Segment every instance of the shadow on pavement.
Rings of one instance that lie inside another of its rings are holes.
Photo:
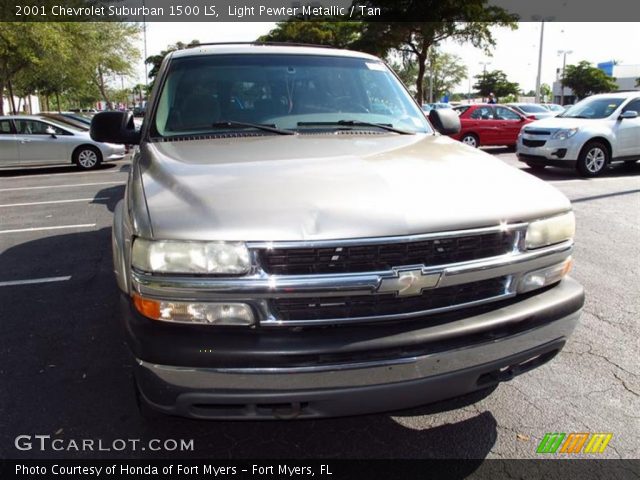
[[[125,185],[116,185],[116,186],[105,188],[99,191],[94,195],[94,200],[90,203],[100,205],[105,205],[108,210],[113,213],[118,202],[123,198],[125,190]]]
[[[261,422],[204,422],[168,417],[146,421],[138,414],[132,384],[132,364],[117,315],[118,292],[112,273],[109,227],[95,231],[58,235],[26,242],[6,250],[0,257],[0,281],[71,275],[69,281],[0,287],[0,349],[1,355],[0,382],[11,387],[0,389],[0,405],[4,414],[0,434],[0,451],[7,458],[146,458],[154,457],[249,458],[486,458],[497,438],[497,422],[490,412],[477,413],[465,411],[458,422],[438,425],[437,418],[419,417],[469,405],[491,392],[485,391],[459,399],[401,412],[339,419]],[[94,439],[110,446],[114,439],[139,439],[143,443],[153,439],[194,439],[195,451],[135,451],[15,450],[14,438],[22,434],[41,434],[65,440]]]

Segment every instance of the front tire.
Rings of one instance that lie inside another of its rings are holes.
[[[610,160],[610,156],[608,148],[604,143],[597,141],[592,141],[585,145],[580,153],[577,164],[577,169],[580,175],[586,177],[595,177],[601,174],[607,167]]]
[[[89,170],[97,168],[102,161],[102,155],[99,149],[94,146],[88,145],[77,147],[73,154],[73,161],[77,166],[79,168],[83,170]]]
[[[477,136],[473,134],[466,134],[461,138],[461,142],[471,147],[476,148],[479,146],[479,140]]]

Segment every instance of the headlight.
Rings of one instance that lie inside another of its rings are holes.
[[[578,128],[573,128],[569,129],[561,129],[552,134],[551,138],[557,140],[565,140],[570,138],[575,135],[578,131]]]
[[[134,242],[132,250],[132,265],[137,269],[148,272],[171,273],[220,274],[243,274],[249,272],[251,264],[248,249],[244,243],[234,242],[195,242],[173,241],[154,241],[138,238]]]
[[[573,238],[575,231],[575,217],[573,211],[568,213],[532,222],[528,226],[526,234],[526,249],[534,249],[561,242]]]

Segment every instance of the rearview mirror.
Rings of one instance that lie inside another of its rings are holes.
[[[428,116],[431,123],[438,132],[444,135],[452,135],[460,132],[461,128],[461,123],[458,114],[452,109],[432,109]]]
[[[94,141],[119,144],[134,145],[140,143],[140,132],[135,130],[132,112],[117,112],[102,112],[95,115],[91,121],[90,132],[90,136]]]
[[[634,110],[629,110],[627,111],[622,113],[619,118],[622,119],[633,119],[638,117],[638,112]]]
[[[46,133],[54,138],[56,138],[56,133],[54,128],[50,126],[47,126],[45,132],[46,130]]]

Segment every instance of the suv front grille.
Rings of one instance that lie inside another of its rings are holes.
[[[388,271],[394,267],[410,265],[422,265],[431,266],[455,263],[507,254],[513,250],[516,237],[515,231],[503,231],[461,236],[394,243],[366,244],[341,247],[305,248],[278,248],[261,250],[259,254],[261,265],[266,273],[280,275],[296,275]]]
[[[526,138],[522,140],[523,144],[524,145],[530,147],[540,147],[545,145],[547,141],[543,140],[536,140],[526,139]]]
[[[408,297],[398,297],[392,294],[372,295],[360,295],[332,297],[309,297],[301,298],[297,297],[281,298],[272,300],[272,310],[279,320],[288,321],[343,319],[404,314],[439,309],[473,302],[484,301],[506,295],[508,289],[509,277],[500,277],[459,285],[426,290],[421,295]]]

